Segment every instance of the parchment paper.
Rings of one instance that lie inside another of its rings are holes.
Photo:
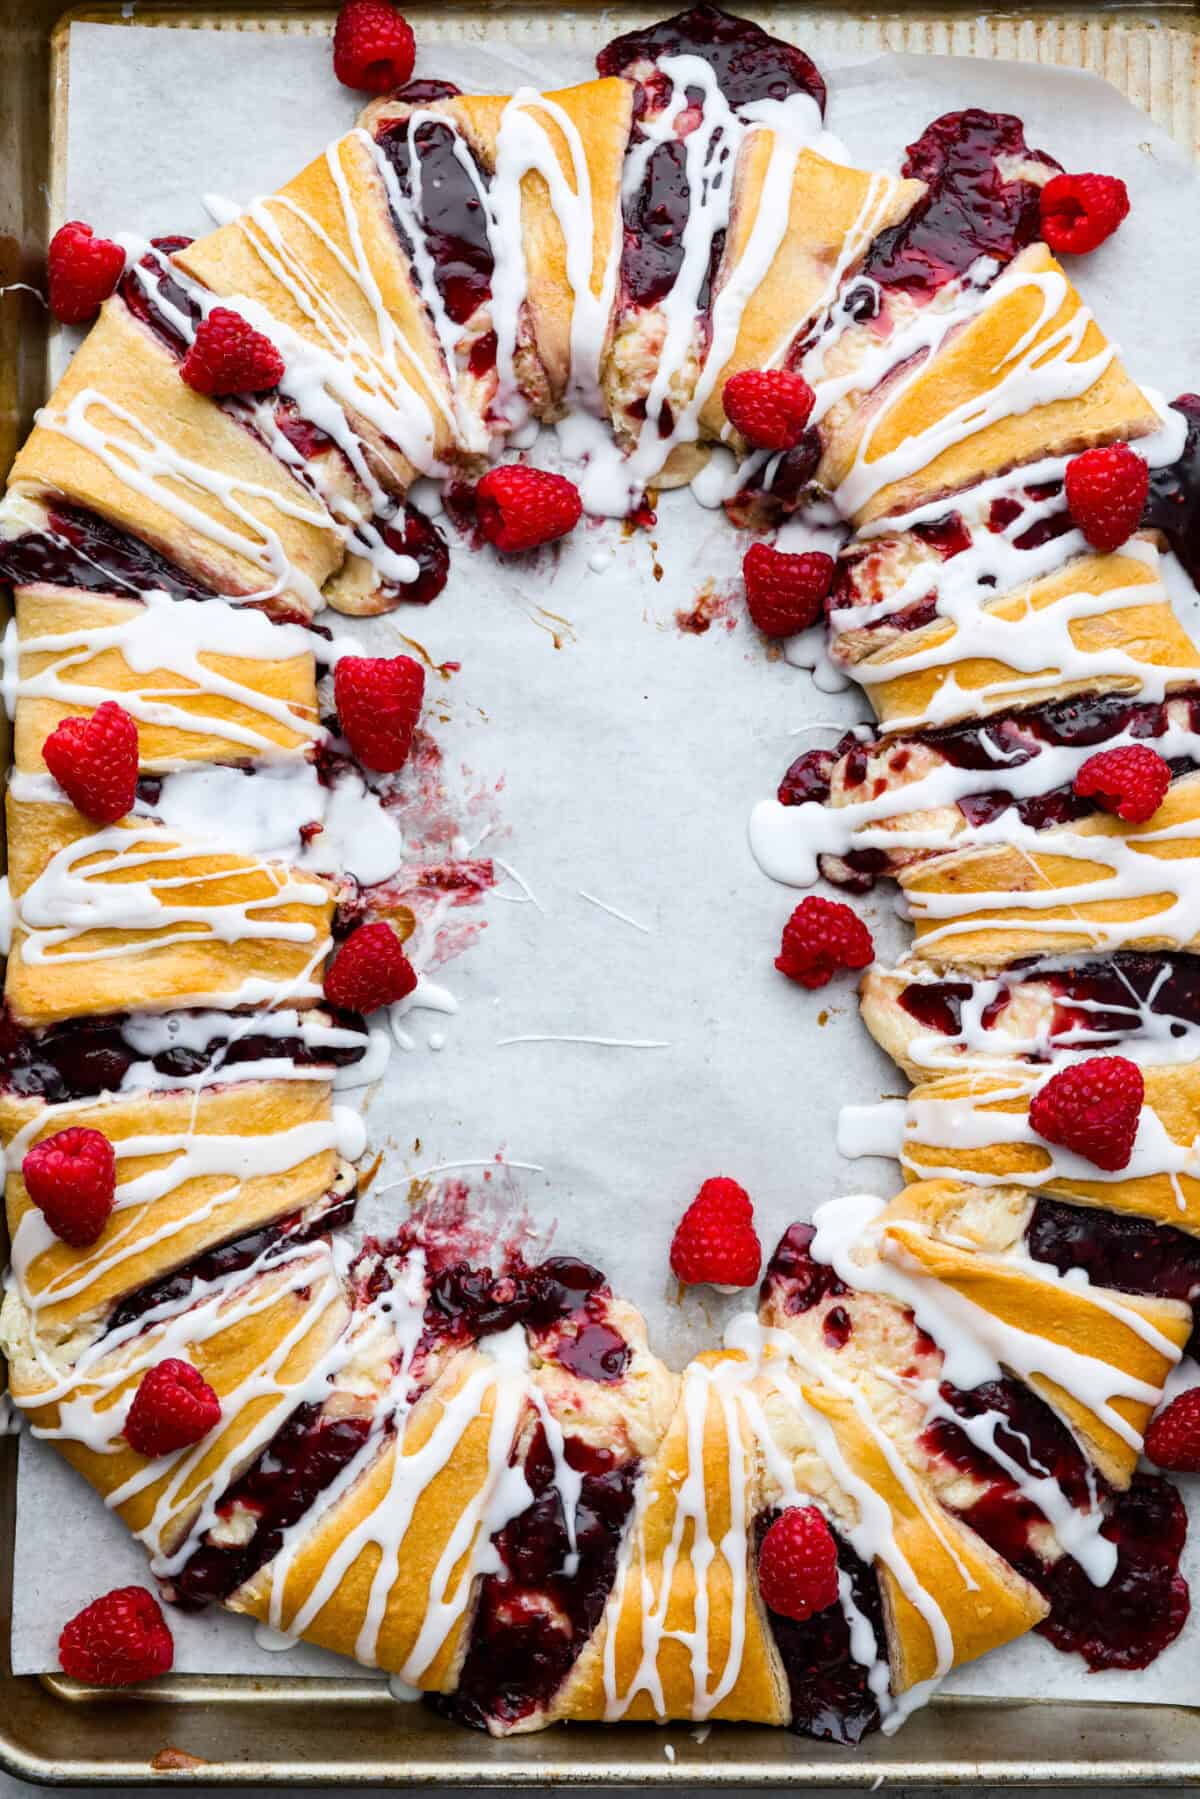
[[[386,1159],[366,1209],[372,1227],[401,1218],[410,1174],[448,1164],[508,1158],[512,1195],[563,1247],[597,1262],[649,1316],[655,1345],[675,1363],[717,1337],[736,1300],[673,1296],[665,1271],[673,1223],[703,1177],[729,1172],[752,1192],[764,1244],[833,1193],[899,1187],[894,1164],[842,1162],[833,1144],[838,1106],[904,1091],[904,1082],[861,1027],[849,982],[806,996],[772,969],[780,929],[796,896],[761,875],[746,846],[747,815],[797,753],[866,713],[858,692],[820,693],[806,672],[766,653],[736,597],[742,544],[725,521],[681,493],[664,497],[655,532],[630,538],[606,522],[517,565],[456,553],[449,587],[433,606],[353,629],[382,651],[410,630],[436,660],[459,659],[463,669],[436,692],[446,758],[496,782],[507,835],[489,844],[516,873],[489,902],[483,939],[443,973],[461,1008],[451,1020],[416,1015],[416,1049],[397,1056],[371,1107],[370,1132]],[[203,232],[205,191],[247,199],[284,181],[354,117],[357,103],[332,81],[325,36],[73,25],[67,213],[109,230]],[[1129,181],[1134,213],[1122,233],[1079,271],[1082,287],[1136,375],[1171,394],[1200,383],[1197,173],[1161,132],[1109,87],[1087,76],[1000,62],[892,56],[849,67],[823,56],[833,73],[831,123],[858,162],[892,165],[931,117],[971,104],[1023,114],[1030,140],[1072,167],[1108,169]],[[22,1436],[13,1650],[18,1672],[52,1668],[60,1623],[103,1588],[146,1578],[143,1553],[53,1451]],[[1183,1702],[1195,1698],[1195,1626],[1143,1677],[1093,1675],[1033,1637],[958,1674],[951,1687],[980,1694]],[[606,30],[603,14],[562,20],[560,44],[524,36],[520,18],[497,14],[485,49],[463,41],[449,18],[417,66],[475,88],[580,80]],[[240,1619],[170,1615],[181,1671],[352,1672],[348,1664],[307,1648],[269,1656]],[[907,939],[887,887],[862,903],[882,957],[898,954]],[[536,1033],[660,1041],[658,1049],[500,1041]],[[707,581],[725,612],[700,636],[677,627]],[[1184,1561],[1200,1601],[1200,1531]],[[447,1037],[440,1054],[427,1047],[434,1026]],[[641,930],[581,896],[623,911]]]

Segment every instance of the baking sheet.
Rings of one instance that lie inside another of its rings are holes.
[[[664,1273],[672,1223],[703,1177],[721,1170],[753,1192],[764,1242],[836,1191],[899,1185],[891,1164],[847,1166],[833,1147],[837,1107],[904,1086],[861,1028],[847,984],[809,997],[774,975],[770,959],[793,897],[758,874],[744,842],[747,813],[797,752],[863,712],[857,693],[821,693],[804,672],[766,654],[735,599],[742,546],[723,519],[674,494],[650,538],[601,524],[517,567],[459,552],[446,593],[431,607],[355,629],[373,649],[398,648],[397,630],[413,631],[437,662],[454,657],[463,669],[438,690],[443,752],[500,791],[503,835],[489,844],[516,874],[489,903],[486,935],[444,974],[461,1007],[452,1019],[416,1016],[413,1053],[398,1056],[371,1109],[372,1140],[386,1155],[365,1216],[374,1227],[402,1217],[410,1174],[454,1163],[510,1162],[483,1190],[518,1203],[565,1248],[593,1259],[649,1314],[656,1345],[675,1362],[714,1337],[737,1302],[691,1295],[679,1304]],[[66,211],[105,230],[204,231],[204,192],[247,198],[282,182],[354,117],[358,104],[331,81],[325,37],[72,25]],[[1196,382],[1200,335],[1192,304],[1200,257],[1178,226],[1196,215],[1196,174],[1165,137],[1112,90],[1087,77],[1003,63],[891,57],[837,71],[830,120],[858,161],[891,162],[931,116],[969,104],[1022,112],[1030,139],[1071,166],[1108,168],[1129,180],[1135,213],[1121,236],[1089,261],[1080,283],[1136,373],[1171,394]],[[22,1439],[13,1653],[18,1672],[53,1667],[58,1622],[104,1587],[146,1577],[142,1553],[48,1447]],[[955,1676],[954,1689],[1015,1696],[1191,1700],[1194,1635],[1188,1630],[1146,1680],[1090,1675],[1034,1638]],[[424,55],[417,73],[446,73],[466,87],[564,83],[587,74],[585,43],[608,35],[602,16],[563,24],[582,46],[572,52],[502,15],[481,48],[446,21],[447,46]],[[172,1616],[180,1672],[351,1671],[309,1647],[271,1656],[240,1620]],[[886,890],[863,904],[883,956],[898,952],[905,938]],[[718,615],[699,636],[678,627],[707,583]],[[500,1041],[533,1035],[602,1037],[662,1047]],[[47,1518],[71,1556],[46,1558]]]

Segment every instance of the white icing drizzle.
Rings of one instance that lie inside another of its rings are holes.
[[[249,502],[256,500],[264,507],[315,529],[330,528],[328,510],[304,503],[300,493],[281,492],[208,466],[175,450],[142,419],[96,388],[84,387],[61,410],[45,407],[36,415],[39,427],[66,437],[98,458],[119,481],[176,518],[199,537],[235,554],[260,572],[265,585],[239,597],[243,603],[265,601],[287,593],[313,612],[322,605],[320,590],[308,575],[290,562],[278,532]],[[221,516],[213,516],[188,494],[206,495],[219,504]],[[104,413],[126,428],[118,432],[92,413]],[[228,516],[244,529],[224,521]]]
[[[90,686],[72,672],[105,652],[116,652],[133,672],[143,676],[165,669],[191,684],[182,692],[193,698],[196,690],[215,702],[202,713],[179,704],[182,694],[140,687],[121,691],[120,704],[139,722],[186,732],[208,731],[264,760],[290,753],[266,733],[228,717],[223,701],[286,727],[302,740],[315,741],[323,734],[315,717],[286,700],[277,698],[211,665],[214,658],[268,662],[302,657],[312,652],[313,638],[301,625],[275,624],[260,611],[211,600],[176,599],[161,591],[147,590],[137,611],[117,623],[18,637],[15,620],[7,627],[4,643],[6,709],[12,717],[18,699],[44,699],[74,706],[96,706],[114,697],[112,689]],[[49,658],[38,672],[22,672],[22,660],[38,656]]]
[[[594,286],[595,218],[591,176],[581,135],[564,107],[549,96],[523,86],[504,107],[497,135],[494,174],[487,192],[487,211],[493,256],[492,309],[497,338],[498,410],[514,426],[520,426],[528,416],[528,404],[520,389],[515,363],[522,311],[528,299],[528,272],[522,218],[522,181],[533,171],[543,179],[564,242],[566,275],[571,288],[570,363],[564,398],[567,405],[598,415],[601,409],[600,362],[607,339],[622,242],[618,198],[614,200],[598,287]],[[564,173],[551,135],[539,114],[558,128],[566,144],[572,177]]]

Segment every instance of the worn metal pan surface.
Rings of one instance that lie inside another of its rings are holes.
[[[168,1783],[327,1785],[523,1786],[545,1784],[823,1786],[1194,1784],[1200,1781],[1200,1707],[942,1699],[912,1719],[897,1738],[874,1737],[852,1752],[756,1727],[718,1727],[707,1733],[648,1727],[561,1727],[544,1734],[493,1741],[442,1721],[418,1705],[397,1706],[384,1687],[360,1680],[176,1678],[128,1695],[86,1690],[63,1678],[13,1676],[8,1653],[16,1495],[16,1441],[0,1438],[0,1765],[25,1780],[129,1786]],[[761,5],[743,0],[743,10],[814,52],[887,50],[1014,59],[1090,70],[1107,78],[1193,153],[1200,156],[1200,13],[1190,0],[1154,5],[1030,5],[981,11],[974,5],[898,4],[890,9],[845,3]],[[0,0],[0,477],[5,472],[46,390],[46,317],[38,301],[11,284],[42,281],[51,218],[62,182],[69,105],[66,48],[71,19],[123,21],[133,8],[85,5],[60,16],[61,0]],[[559,41],[577,29],[581,14],[531,0],[414,0],[404,9],[425,41],[482,34],[488,14],[520,15],[528,33]],[[137,6],[136,23],[170,29],[213,27],[242,32],[326,32],[332,10],[223,0],[198,4]],[[670,7],[607,5],[614,31],[670,11]]]

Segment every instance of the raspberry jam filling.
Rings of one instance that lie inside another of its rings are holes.
[[[631,1353],[626,1342],[606,1319],[611,1292],[601,1272],[574,1257],[554,1257],[527,1269],[513,1256],[500,1274],[459,1261],[435,1273],[425,1311],[424,1332],[418,1354],[438,1345],[461,1345],[519,1324],[542,1337],[540,1350],[577,1377],[604,1383],[618,1382],[626,1372]]]
[[[1025,1244],[1032,1258],[1051,1265],[1063,1274],[1080,1268],[1092,1283],[1126,1293],[1180,1300],[1190,1304],[1200,1295],[1200,1240],[1174,1227],[1038,1197],[1025,1232]],[[1197,1326],[1186,1352],[1200,1360],[1200,1330]]]
[[[811,1256],[811,1246],[816,1234],[815,1227],[808,1223],[796,1222],[791,1225],[780,1240],[767,1266],[760,1291],[760,1304],[773,1300],[789,1316],[799,1315],[813,1308],[829,1298],[845,1296],[849,1291],[830,1265],[818,1262]]]
[[[905,535],[933,553],[929,560],[950,561],[986,539],[986,535],[1003,536],[1018,551],[1033,551],[1073,529],[1060,481],[1037,483],[992,500],[986,517],[972,529],[955,509],[931,520],[913,525]],[[831,624],[838,625],[838,612],[865,607],[883,607],[883,615],[861,628],[893,632],[920,629],[938,615],[936,590],[898,609],[887,608],[893,589],[888,552],[894,538],[840,556],[828,602]],[[983,603],[996,586],[996,574],[984,570],[975,582]],[[1019,530],[1011,529],[1027,514],[1029,520]]]
[[[215,592],[145,543],[90,510],[57,502],[48,507],[45,527],[8,540],[0,538],[0,580],[16,586],[44,583],[94,592],[119,593],[126,589],[137,597],[148,589],[163,590],[176,599],[201,600],[212,598]]]
[[[1047,1598],[1051,1612],[1036,1629],[1061,1651],[1081,1653],[1091,1670],[1141,1668],[1149,1665],[1180,1632],[1190,1609],[1187,1584],[1178,1567],[1186,1530],[1186,1514],[1176,1491],[1162,1478],[1137,1473],[1128,1492],[1109,1495],[1065,1425],[1037,1395],[1017,1381],[1006,1379],[965,1392],[943,1385],[942,1398],[962,1416],[976,1416],[985,1411],[1001,1411],[1012,1425],[997,1427],[997,1442],[1012,1459],[1034,1476],[1050,1473],[1075,1506],[1087,1506],[1092,1486],[1109,1508],[1101,1533],[1118,1547],[1117,1567],[1107,1584],[1096,1586],[1072,1556],[1042,1557],[1032,1534],[1045,1524],[1039,1509],[1018,1494],[1011,1479],[950,1420],[934,1420],[924,1435],[928,1447],[987,1486],[985,1494],[958,1514]]]
[[[671,78],[657,66],[662,58],[692,54],[708,63],[726,103],[735,111],[764,98],[782,102],[795,93],[809,94],[823,114],[827,90],[817,68],[802,51],[768,35],[761,27],[708,6],[697,6],[658,24],[617,37],[596,56],[601,76],[623,76],[637,81],[631,147],[646,140],[641,121],[662,111],[672,95]],[[699,122],[705,98],[701,89],[687,89],[687,105],[678,117],[676,138],[657,144],[648,157],[640,187],[625,198],[621,276],[623,297],[628,307],[654,307],[661,303],[676,282],[684,257],[684,234],[692,203],[683,138]],[[713,234],[707,272],[697,301],[701,312],[707,312],[712,282],[723,250],[724,231]],[[721,151],[717,133],[712,154],[713,166]]]
[[[664,81],[659,71],[648,68],[666,56],[695,55],[709,64],[727,104],[735,110],[761,99],[783,100],[795,93],[807,93],[825,113],[826,85],[812,60],[798,48],[773,37],[755,23],[708,5],[698,5],[645,28],[620,35],[598,53],[595,66],[601,76],[626,76],[644,84]]]
[[[1059,1649],[1081,1652],[1092,1669],[1147,1666],[1178,1633],[1188,1613],[1188,1589],[1177,1567],[1187,1524],[1182,1505],[1167,1481],[1138,1474],[1127,1494],[1112,1494],[1092,1468],[1071,1431],[1046,1402],[1024,1383],[1007,1375],[966,1391],[943,1382],[938,1392],[952,1416],[932,1416],[921,1437],[927,1452],[972,1478],[984,1491],[958,1514],[1046,1597],[1052,1610],[1038,1629]],[[1043,1556],[1037,1544],[1048,1528],[1042,1512],[1019,1492],[1016,1480],[955,1420],[999,1413],[994,1439],[998,1449],[1029,1476],[1053,1478],[1071,1504],[1082,1510],[1103,1502],[1108,1513],[1101,1532],[1118,1547],[1117,1568],[1107,1586],[1095,1586],[1071,1555]],[[795,1224],[786,1234],[768,1268],[764,1288],[787,1313],[801,1313],[845,1291],[830,1268],[811,1259],[812,1226]],[[1099,1268],[1101,1253],[1121,1256],[1119,1237],[1105,1245],[1110,1216],[1039,1201],[1029,1233],[1030,1253],[1055,1262],[1062,1268],[1089,1264],[1081,1246],[1094,1219],[1097,1231],[1093,1253]],[[1127,1268],[1127,1279],[1147,1280],[1126,1290],[1157,1291],[1158,1270],[1170,1259],[1151,1248],[1137,1274]],[[1190,1274],[1163,1274],[1164,1285],[1177,1280],[1172,1297],[1200,1264],[1200,1244],[1193,1245],[1183,1266]],[[1077,1213],[1069,1228],[1058,1215]],[[1140,1230],[1126,1240],[1131,1244],[1143,1238]]]
[[[146,254],[136,266],[150,278],[151,293],[144,279],[133,269],[127,269],[118,287],[118,292],[127,309],[162,342],[175,357],[182,360],[190,346],[190,337],[182,335],[171,313],[180,314],[189,321],[193,334],[202,319],[201,308],[174,277],[167,258],[189,246],[194,240],[186,236],[168,236],[151,239],[152,248],[160,255]]]
[[[955,767],[993,777],[1034,760],[1045,747],[1085,748],[1104,743],[1123,733],[1138,741],[1152,742],[1172,729],[1200,736],[1200,689],[1183,690],[1160,702],[1141,702],[1120,694],[1083,695],[1047,702],[1032,708],[923,731],[918,742]],[[887,753],[886,773],[878,771],[879,739],[863,740],[851,731],[832,749],[808,750],[790,764],[776,792],[781,805],[829,804],[834,773],[840,762],[840,785],[849,801],[878,800],[890,787],[888,775],[903,776],[916,745],[903,739],[893,740]],[[1099,799],[1079,797],[1070,783],[1017,799],[1002,779],[956,799],[958,810],[972,828],[984,826],[1012,807],[1024,826],[1037,830],[1064,825],[1100,811]],[[836,884],[865,892],[890,863],[887,850],[874,847],[821,858],[821,873]],[[1200,751],[1167,758],[1172,777],[1190,773],[1200,767]],[[914,792],[913,807],[920,809],[919,792]]]
[[[350,1281],[356,1304],[368,1305],[393,1285],[396,1270],[417,1250],[423,1255],[428,1288],[421,1336],[412,1363],[418,1374],[429,1355],[443,1349],[462,1349],[488,1336],[520,1326],[536,1337],[538,1355],[554,1361],[578,1377],[604,1383],[620,1381],[632,1355],[626,1341],[608,1320],[611,1289],[600,1270],[573,1257],[551,1257],[530,1267],[513,1245],[501,1245],[498,1271],[464,1255],[456,1227],[440,1228],[417,1218],[387,1243],[368,1238],[351,1268]],[[482,1243],[470,1247],[481,1255],[488,1252]]]
[[[284,1531],[304,1517],[317,1499],[356,1454],[369,1434],[370,1420],[365,1417],[328,1417],[314,1403],[300,1405],[254,1463],[227,1491],[216,1510],[221,1521],[237,1518],[240,1526],[250,1525],[247,1541],[214,1542],[211,1531],[176,1576],[161,1584],[164,1597],[184,1609],[195,1609],[226,1598],[280,1552]]]
[[[126,1015],[112,1014],[78,1019],[34,1031],[17,1024],[7,1006],[0,1007],[0,1089],[57,1103],[80,1100],[119,1090],[131,1066],[147,1064],[168,1080],[196,1075],[210,1068],[219,1055],[222,1069],[269,1060],[286,1060],[299,1067],[345,1067],[362,1059],[367,1041],[354,1045],[314,1045],[297,1036],[281,1036],[249,1030],[240,1036],[234,1034],[247,1015],[230,1013],[227,1031],[216,1030],[202,1047],[178,1044],[146,1058],[122,1033]]]
[[[1168,467],[1151,469],[1149,494],[1142,523],[1162,531],[1179,560],[1194,582],[1200,585],[1200,395],[1184,394],[1171,403],[1173,408],[1183,414],[1187,422],[1185,445],[1179,459]]]
[[[289,1215],[199,1254],[171,1273],[162,1276],[127,1296],[107,1319],[106,1334],[112,1334],[164,1304],[180,1304],[187,1300],[196,1284],[205,1285],[250,1267],[266,1255],[265,1268],[273,1258],[267,1252],[283,1253],[305,1245],[351,1223],[359,1196],[355,1187],[345,1194],[329,1192],[322,1202],[302,1212]]]
[[[903,220],[875,238],[863,265],[862,275],[884,287],[898,289],[924,304],[946,283],[961,276],[982,256],[1004,265],[1040,236],[1040,188],[1036,182],[1012,172],[1017,165],[1036,165],[1051,175],[1061,168],[1051,157],[1027,147],[1020,118],[973,109],[936,118],[908,149],[902,174],[926,182],[927,191]]]
[[[465,325],[479,306],[490,300],[494,263],[484,210],[477,187],[460,158],[463,146],[452,126],[424,119],[414,128],[408,118],[384,124],[376,141],[393,168],[406,199],[418,205],[423,238],[432,261],[434,279],[449,318],[456,324]],[[416,97],[413,88],[444,88],[450,84],[412,83],[397,96],[415,105],[428,104],[431,99],[449,97],[444,92]],[[393,210],[392,223],[406,255],[411,259],[414,247],[401,220]],[[414,150],[419,180],[419,203],[414,193],[413,172]]]
[[[468,1649],[455,1694],[435,1702],[439,1712],[480,1729],[492,1722],[509,1727],[550,1704],[599,1621],[614,1579],[623,1530],[632,1505],[640,1465],[636,1457],[621,1464],[612,1452],[567,1436],[564,1448],[566,1462],[581,1475],[572,1549],[543,1425],[537,1425],[522,1464],[523,1472],[533,1496],[532,1504],[494,1537],[503,1568],[482,1581]]]
[[[768,1609],[770,1627],[787,1676],[792,1708],[792,1731],[818,1739],[852,1746],[880,1725],[880,1712],[869,1682],[870,1669],[852,1657],[850,1627],[842,1606],[838,1603],[800,1623]],[[881,1593],[875,1571],[834,1531],[839,1568],[848,1579],[854,1604],[872,1626],[879,1660],[886,1657]],[[755,1521],[756,1552],[779,1513],[771,1510]]]
[[[407,603],[428,604],[444,589],[449,575],[450,559],[449,547],[439,527],[414,505],[406,502],[391,520],[380,527],[381,536],[392,551],[415,559],[419,572],[413,581],[395,586],[385,581],[381,583],[381,592],[386,596],[400,595]]]
[[[1055,999],[1048,1034],[1048,1047],[1069,1043],[1098,1046],[1152,1031],[1151,1018],[1163,1018],[1172,1036],[1179,1037],[1200,1024],[1200,963],[1189,954],[1118,951],[1102,959],[1061,969],[1013,969],[997,984],[996,994],[980,1012],[983,1029],[993,1028],[1026,982],[1049,989]],[[927,1029],[955,1038],[962,1030],[962,1007],[972,996],[972,985],[967,981],[911,982],[899,995],[900,1006]]]

